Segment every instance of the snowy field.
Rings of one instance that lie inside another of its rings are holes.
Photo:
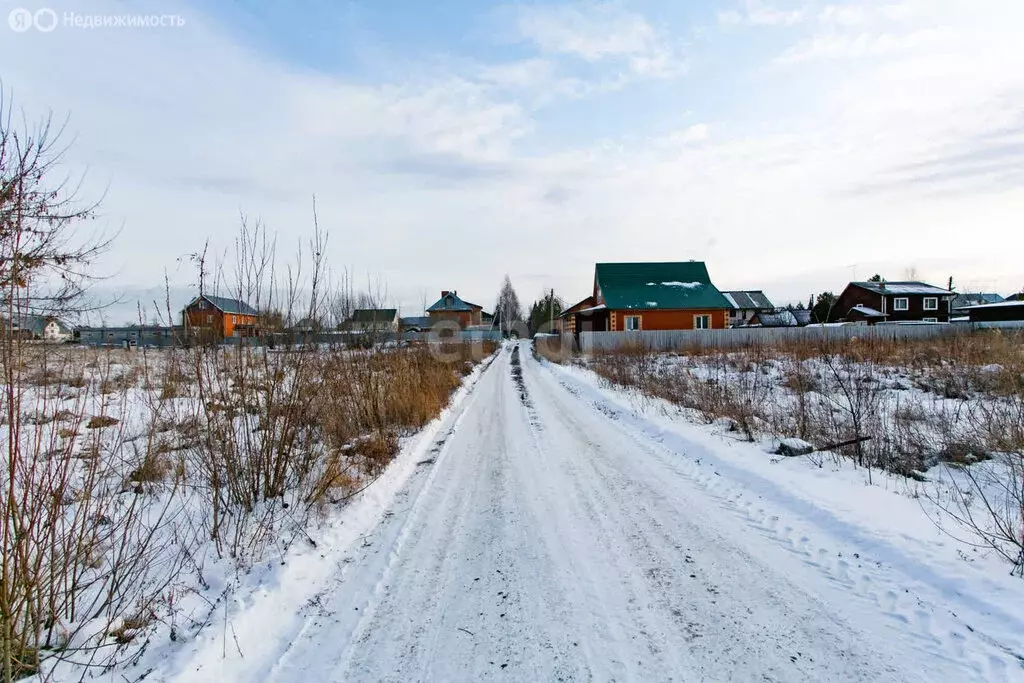
[[[738,439],[757,443],[766,451],[783,455],[806,455],[806,460],[818,468],[838,469],[853,464],[864,469],[869,486],[878,472],[901,475],[900,487],[919,499],[933,522],[967,543],[972,558],[981,549],[1003,558],[1018,576],[1024,574],[1024,339],[1018,333],[985,333],[927,341],[865,341],[837,345],[797,344],[679,353],[653,352],[642,348],[570,358],[596,371],[611,384],[669,404],[695,421],[727,429]]]
[[[7,450],[0,494],[7,513],[3,521],[3,570],[9,581],[0,588],[0,606],[13,613],[10,655],[17,673],[58,680],[145,674],[148,658],[177,648],[182,641],[211,634],[218,616],[276,570],[296,546],[317,547],[329,521],[372,483],[394,475],[387,463],[439,415],[487,350],[478,345],[356,351],[339,348],[285,350],[196,348],[176,351],[104,350],[26,344],[5,348],[1,431]]]
[[[1024,583],[995,551],[942,530],[943,498],[958,470],[923,466],[917,478],[860,465],[848,452],[779,457],[759,411],[750,429],[633,388],[616,387],[589,368],[542,361],[527,342],[508,345],[470,370],[441,411],[418,428],[403,431],[386,463],[361,459],[358,480],[343,479],[343,501],[302,504],[325,477],[292,478],[284,496],[266,500],[244,516],[233,506],[218,539],[211,539],[210,496],[193,480],[133,481],[122,468],[109,501],[146,500],[148,511],[167,510],[144,525],[112,514],[114,528],[191,532],[187,554],[176,552],[186,541],[146,545],[154,561],[118,604],[120,614],[66,627],[129,656],[110,669],[48,660],[46,673],[56,680],[238,681],[579,680],[775,680],[1024,681]],[[82,367],[107,394],[53,384],[64,405],[98,400],[68,414],[117,416],[117,424],[80,430],[71,448],[78,454],[93,434],[102,452],[132,453],[133,434],[169,440],[182,451],[199,392],[215,388],[183,367],[173,392],[148,379],[145,365],[130,382],[123,372],[134,364],[116,359],[115,367]],[[360,365],[360,386],[393,387],[396,379]],[[676,357],[657,363],[712,375],[716,368]],[[181,411],[172,430],[153,430],[153,405],[166,422],[170,405]],[[130,622],[130,599],[147,598],[148,619]],[[204,420],[232,411],[208,392]],[[66,415],[38,433],[70,429]],[[250,410],[256,434],[270,414]],[[338,388],[317,392],[340,401]],[[916,379],[907,371],[891,383]],[[50,416],[57,402],[38,407]],[[281,400],[306,400],[304,391]]]
[[[406,446],[383,478],[335,517],[320,544],[295,550],[282,567],[254,577],[254,591],[226,607],[221,622],[139,666],[154,666],[149,680],[787,680],[1021,680],[1024,624],[1015,605],[1024,604],[1024,585],[998,559],[963,547],[934,527],[908,479],[868,473],[842,461],[820,468],[804,458],[778,459],[720,427],[697,425],[672,405],[608,388],[590,371],[537,361],[526,344],[508,348],[469,380],[444,416]]]

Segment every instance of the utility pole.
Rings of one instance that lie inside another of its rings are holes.
[[[549,324],[549,332],[554,330],[553,318],[554,318],[553,308],[554,300],[554,292],[553,287],[550,291],[550,295],[548,304],[549,306],[549,317],[550,315]]]

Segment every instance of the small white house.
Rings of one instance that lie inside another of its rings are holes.
[[[72,330],[61,321],[55,318],[51,318],[46,321],[43,333],[43,340],[53,342],[64,342],[72,339]]]
[[[55,316],[31,315],[25,315],[14,321],[11,327],[13,333],[18,334],[25,338],[56,343],[64,342],[70,340],[73,335],[73,329]]]

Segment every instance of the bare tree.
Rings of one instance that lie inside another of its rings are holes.
[[[26,311],[66,311],[81,303],[89,279],[88,267],[110,244],[110,240],[97,233],[83,230],[83,223],[93,218],[96,204],[82,202],[78,195],[80,184],[61,174],[61,165],[66,148],[60,143],[64,128],[53,126],[52,115],[48,115],[33,126],[14,123],[14,108],[0,88],[0,298],[8,318]]]
[[[503,334],[507,335],[524,327],[522,309],[517,295],[507,274],[506,274],[495,305],[495,316],[497,316]]]
[[[116,534],[134,535],[145,532],[136,508],[105,516],[109,499],[93,495],[111,474],[100,459],[79,466],[72,456],[73,440],[61,439],[56,428],[41,429],[39,420],[54,412],[57,390],[32,379],[31,372],[60,374],[44,349],[37,352],[13,332],[26,315],[59,312],[67,314],[82,311],[92,263],[111,243],[107,237],[84,226],[94,215],[96,204],[79,200],[80,181],[74,182],[62,172],[64,126],[54,127],[51,114],[30,125],[22,114],[19,123],[6,92],[0,88],[0,307],[4,323],[0,341],[0,371],[4,377],[0,397],[6,430],[6,456],[0,476],[0,546],[0,671],[5,682],[39,670],[40,649],[71,638],[54,638],[57,624],[77,621],[84,610],[97,619],[111,614],[111,608],[128,594],[124,589],[138,587],[141,554],[134,558],[110,557],[100,569],[87,569],[84,553],[111,547]],[[63,410],[82,420],[85,403],[77,403]],[[81,500],[71,513],[63,500]],[[99,518],[107,519],[106,529],[99,529]]]

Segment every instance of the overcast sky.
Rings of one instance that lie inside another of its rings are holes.
[[[490,309],[506,272],[526,302],[550,286],[571,303],[590,293],[594,261],[704,259],[719,289],[762,289],[779,304],[879,273],[896,280],[911,272],[940,285],[952,274],[962,290],[1012,292],[1024,287],[1024,41],[1022,0],[871,0],[860,2],[721,0],[503,4],[476,0],[316,0],[312,2],[139,2],[2,0],[3,10],[53,8],[59,19],[54,31],[17,31],[0,23],[0,79],[30,119],[52,109],[75,136],[68,163],[87,172],[86,193],[104,197],[100,220],[121,234],[100,267],[112,285],[131,294],[161,285],[165,268],[180,297],[196,275],[179,257],[200,248],[208,236],[215,254],[230,248],[240,212],[263,219],[288,251],[311,230],[310,196],[317,193],[320,224],[330,231],[329,264],[386,283],[389,299],[411,315],[448,287]],[[165,27],[76,27],[66,12],[83,16],[176,15]]]

